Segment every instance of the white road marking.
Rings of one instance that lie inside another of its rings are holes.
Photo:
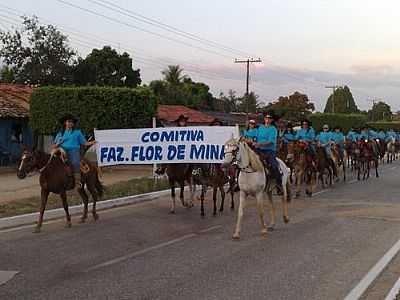
[[[325,189],[327,190],[323,190],[313,193],[314,196],[316,196],[327,192],[331,190],[329,189]]]
[[[129,259],[145,254],[154,250],[157,250],[183,241],[197,236],[199,235],[196,233],[190,233],[179,238],[173,239],[141,250],[119,257],[110,260],[96,265],[87,269],[85,272],[88,272],[96,270],[105,267],[119,263],[128,259]],[[222,227],[221,225],[217,225],[199,231],[199,233],[205,233],[218,229]]]
[[[392,247],[370,270],[364,277],[352,290],[343,300],[357,300],[361,298],[361,297],[372,283],[381,273],[397,254],[400,250],[400,240],[398,240]]]
[[[400,278],[399,278],[394,285],[386,297],[385,300],[395,300],[398,293],[399,293],[400,289]]]
[[[9,281],[10,280],[17,274],[20,272],[16,271],[0,271],[0,285],[2,285]]]
[[[352,184],[353,184],[359,181],[357,179],[353,179],[355,180],[352,180],[347,183]]]
[[[146,248],[114,259],[99,264],[89,268],[84,272],[87,272],[99,269],[108,266],[116,264],[128,259],[136,257],[147,253],[151,251],[155,250],[178,243],[183,241],[197,236],[197,234],[193,233],[182,236],[182,237],[165,242],[164,242],[157,245]]]

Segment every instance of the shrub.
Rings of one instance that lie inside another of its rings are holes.
[[[59,119],[67,113],[71,113],[79,118],[79,127],[86,133],[92,132],[94,128],[101,129],[133,128],[150,127],[152,118],[156,113],[157,105],[156,100],[151,90],[146,87],[141,87],[133,89],[129,88],[89,87],[43,87],[35,89],[31,96],[30,105],[30,126],[37,132],[41,134],[53,134],[60,128]]]
[[[342,127],[343,131],[346,132],[352,127],[361,127],[367,123],[367,116],[360,114],[343,114],[321,113],[317,113],[310,115],[309,119],[313,124],[314,129],[318,130],[318,131],[322,130],[323,124],[328,124],[332,128],[336,126]]]
[[[390,129],[394,129],[396,131],[400,131],[400,122],[369,122],[368,125],[369,127],[377,129],[377,130],[381,128],[385,130],[386,131]]]

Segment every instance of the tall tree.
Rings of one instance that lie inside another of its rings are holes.
[[[169,65],[166,69],[162,71],[162,75],[164,76],[164,80],[170,84],[174,86],[178,85],[188,76],[182,74],[184,70],[178,65]]]
[[[93,49],[91,53],[84,59],[80,59],[73,71],[74,83],[78,85],[87,85],[110,86],[120,87],[124,86],[129,87],[135,87],[141,84],[140,70],[134,70],[132,66],[132,59],[127,52],[120,54],[109,46],[105,46],[101,49]]]
[[[245,95],[238,100],[238,107],[239,111],[243,112],[247,112],[247,108],[248,108],[248,112],[255,113],[260,108],[259,95],[257,95],[253,92],[250,92],[248,96]]]
[[[0,56],[5,64],[11,69],[14,74],[16,83],[24,83],[46,85],[53,85],[69,83],[71,81],[70,72],[71,66],[73,65],[76,54],[69,45],[67,36],[63,34],[53,25],[40,25],[36,16],[31,18],[23,17],[22,30],[6,31],[0,31],[0,39],[1,45],[0,52]]]
[[[345,86],[346,87],[336,89],[332,95],[330,95],[327,101],[324,111],[326,113],[358,113],[359,111],[349,87]]]
[[[382,101],[373,104],[373,106],[368,112],[368,117],[369,121],[387,121],[392,119],[392,113],[390,105]]]
[[[309,99],[307,95],[296,91],[296,92],[291,95],[287,96],[283,96],[279,97],[276,101],[270,103],[263,108],[264,111],[273,110],[278,114],[290,120],[298,120],[312,113],[315,109],[314,105]]]

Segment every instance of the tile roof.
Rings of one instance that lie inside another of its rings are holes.
[[[209,115],[199,111],[180,105],[158,105],[157,115],[158,119],[162,122],[166,122],[171,123],[173,122],[182,114],[189,117],[188,122],[189,124],[194,123],[207,125],[212,122],[215,118]]]
[[[0,118],[24,118],[28,117],[29,111],[29,101],[33,88],[29,86],[23,85],[6,84],[0,83]]]

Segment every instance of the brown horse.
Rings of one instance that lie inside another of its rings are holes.
[[[62,160],[59,156],[52,156],[40,151],[31,151],[25,150],[22,155],[20,164],[17,173],[18,178],[23,179],[31,172],[38,169],[40,172],[39,182],[41,187],[41,202],[39,219],[34,232],[40,232],[43,221],[44,213],[48,199],[49,194],[52,193],[60,195],[66,215],[66,227],[71,227],[71,218],[68,209],[68,205],[66,192],[75,188],[75,181],[68,166]],[[81,170],[83,170],[81,177],[81,181],[82,185],[79,189],[79,193],[84,203],[84,211],[80,221],[84,223],[87,217],[88,205],[88,197],[84,189],[85,184],[93,197],[93,208],[92,213],[95,220],[99,218],[96,211],[96,203],[98,199],[103,193],[103,187],[99,179],[97,168],[91,165],[90,161],[81,160]]]
[[[307,152],[307,147],[311,147],[307,143],[298,141],[288,143],[288,161],[293,165],[296,181],[296,197],[299,197],[301,193],[301,186],[304,181],[306,184],[306,195],[311,197],[316,184],[316,171],[314,166],[312,160],[311,156]]]
[[[231,210],[234,210],[234,190],[235,178],[234,174],[236,173],[234,167],[227,169],[227,172],[230,172],[231,176],[227,176],[223,170],[220,164],[200,164],[193,168],[193,175],[194,183],[202,186],[201,195],[201,217],[205,217],[204,204],[204,199],[208,185],[213,188],[213,216],[217,216],[217,190],[219,189],[221,197],[221,202],[219,212],[222,213],[224,209],[225,193],[224,188],[225,184],[229,183],[229,191],[231,195]]]
[[[358,142],[357,146],[360,152],[357,167],[358,174],[357,175],[358,180],[360,180],[360,177],[361,169],[363,169],[363,180],[368,179],[370,176],[370,171],[371,163],[375,164],[374,165],[376,177],[378,178],[379,176],[378,170],[379,160],[377,153],[375,152],[373,142],[369,141],[364,141],[362,140]]]
[[[281,159],[286,165],[290,170],[290,175],[289,179],[290,183],[293,183],[293,179],[292,179],[294,167],[293,169],[293,162],[288,152],[288,144],[285,144],[282,139],[278,139],[278,150],[277,157]]]
[[[332,162],[327,156],[327,154],[325,148],[321,146],[318,146],[316,150],[317,159],[317,163],[318,179],[319,179],[321,183],[323,188],[325,188],[328,183],[331,187],[333,183],[333,167]]]
[[[345,182],[347,178],[346,177],[346,165],[345,160],[346,162],[345,154],[343,154],[343,158],[341,157],[340,152],[340,147],[338,144],[334,144],[332,147],[332,153],[333,161],[335,165],[335,169],[337,177],[337,181],[339,181],[340,171],[341,169],[342,171],[343,181]]]
[[[183,207],[189,208],[193,207],[193,199],[195,187],[193,184],[193,176],[192,178],[193,165],[189,164],[164,164],[157,167],[156,174],[160,175],[167,174],[170,188],[171,190],[171,204],[170,213],[173,214],[175,213],[175,189],[177,183],[180,188],[180,197]],[[189,184],[191,195],[191,199],[189,203],[184,202],[184,190],[185,182]]]

